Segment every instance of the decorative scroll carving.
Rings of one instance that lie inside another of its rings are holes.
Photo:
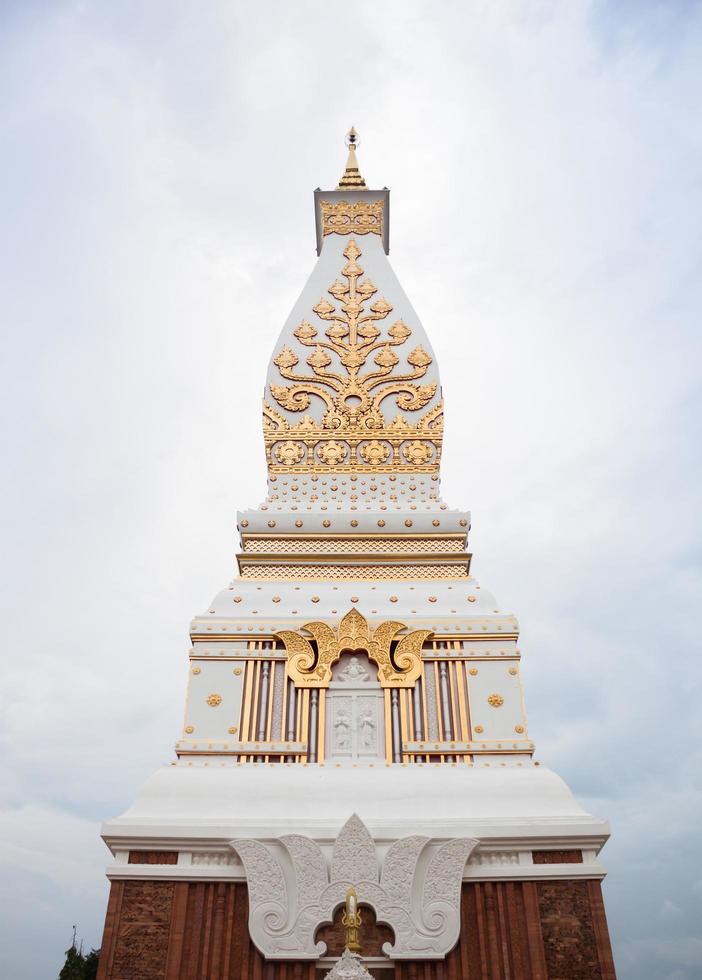
[[[282,909],[287,905],[287,893],[284,875],[279,863],[263,844],[255,840],[240,840],[236,849],[245,867],[249,884],[249,899],[252,905],[259,909],[270,905]]]
[[[420,344],[404,353],[404,366],[394,348],[405,346],[413,331],[401,320],[396,321],[383,333],[377,322],[385,320],[394,309],[384,297],[371,302],[377,288],[367,279],[360,279],[364,271],[357,261],[362,252],[352,238],[343,252],[348,261],[340,272],[345,282],[338,279],[327,290],[338,306],[323,297],[312,309],[320,324],[303,320],[293,332],[298,344],[312,349],[305,362],[310,371],[300,367],[300,355],[285,344],[272,360],[281,378],[292,383],[285,385],[272,383],[268,386],[274,402],[288,413],[305,412],[312,404],[321,405],[324,412],[320,421],[305,413],[296,425],[270,403],[263,404],[263,425],[269,471],[281,473],[387,469],[415,472],[438,472],[443,428],[443,402],[439,402],[415,422],[406,414],[422,411],[437,394],[436,382],[418,384],[432,363],[432,357]],[[386,421],[382,404],[391,397],[400,411],[390,423]],[[360,202],[349,205],[342,201],[346,209],[370,207]],[[369,218],[359,210],[354,220]],[[341,211],[336,211],[334,219],[341,221]],[[340,205],[321,205],[334,209]]]
[[[407,627],[400,622],[384,621],[372,632],[366,619],[353,608],[341,621],[337,631],[324,622],[309,622],[301,628],[310,633],[316,645],[316,649],[309,640],[300,633],[292,631],[281,631],[275,635],[284,643],[287,654],[287,673],[297,687],[327,688],[332,678],[332,667],[346,650],[353,652],[363,650],[378,667],[378,678],[382,688],[412,688],[422,672],[421,651],[424,643],[433,632],[429,630],[415,630],[401,637],[392,651],[398,634]]]
[[[334,233],[344,235],[352,233],[361,235],[371,233],[382,235],[384,201],[382,199],[371,202],[361,201],[355,202],[341,201],[335,202],[321,201],[322,221],[322,230],[324,236]]]
[[[466,861],[478,842],[465,837],[441,843],[418,835],[395,841],[387,852],[379,882],[376,843],[359,817],[354,814],[342,828],[334,845],[330,871],[320,847],[313,840],[296,835],[265,843],[241,839],[229,842],[243,860],[249,888],[249,932],[254,943],[267,959],[316,959],[325,953],[325,943],[314,941],[318,928],[333,921],[335,911],[344,902],[349,888],[355,888],[359,902],[372,908],[379,923],[389,925],[396,939],[383,945],[383,954],[394,959],[440,959],[456,944],[460,929],[460,887]],[[289,881],[289,888],[275,884]]]
[[[303,907],[314,901],[327,884],[327,871],[326,862],[322,853],[315,842],[301,835],[286,835],[280,839],[290,854],[294,866],[297,889],[297,896],[299,904]]]
[[[365,825],[357,815],[353,814],[345,824],[334,843],[331,864],[331,882],[353,882],[357,880],[368,880],[378,883],[378,866],[374,841]]]

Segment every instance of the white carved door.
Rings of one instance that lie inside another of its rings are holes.
[[[329,760],[338,762],[371,761],[385,759],[384,697],[377,679],[377,670],[364,655],[344,654],[334,669],[327,695],[326,722],[326,755]]]

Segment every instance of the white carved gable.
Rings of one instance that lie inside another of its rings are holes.
[[[395,940],[384,944],[383,954],[394,959],[442,959],[453,947],[459,938],[461,884],[466,861],[478,842],[467,837],[440,841],[421,836],[405,837],[392,843],[380,868],[376,843],[361,819],[354,813],[343,826],[333,846],[330,861],[316,841],[301,835],[287,835],[271,842],[240,838],[230,842],[243,861],[249,889],[249,932],[254,943],[267,959],[317,959],[327,951],[324,943],[314,941],[319,927],[332,922],[336,910],[344,903],[348,888],[354,886],[361,904],[373,907],[377,920],[393,928]]]

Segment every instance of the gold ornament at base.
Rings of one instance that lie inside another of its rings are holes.
[[[349,951],[358,953],[361,949],[360,940],[360,927],[362,923],[362,919],[358,907],[358,899],[354,888],[350,887],[347,893],[345,910],[342,916],[342,923],[345,929],[345,946]]]

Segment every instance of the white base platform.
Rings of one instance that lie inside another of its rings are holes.
[[[437,839],[471,836],[485,843],[549,842],[553,848],[562,842],[599,851],[609,835],[609,825],[582,809],[561,777],[543,767],[481,768],[407,765],[332,767],[316,765],[255,764],[221,767],[214,763],[207,767],[168,766],[156,772],[143,786],[134,804],[122,815],[104,824],[101,835],[113,852],[139,842],[146,846],[225,842],[235,837],[274,838],[284,834],[302,834],[323,843],[333,841],[351,814],[357,812],[377,842],[392,841],[408,834],[422,834]]]

